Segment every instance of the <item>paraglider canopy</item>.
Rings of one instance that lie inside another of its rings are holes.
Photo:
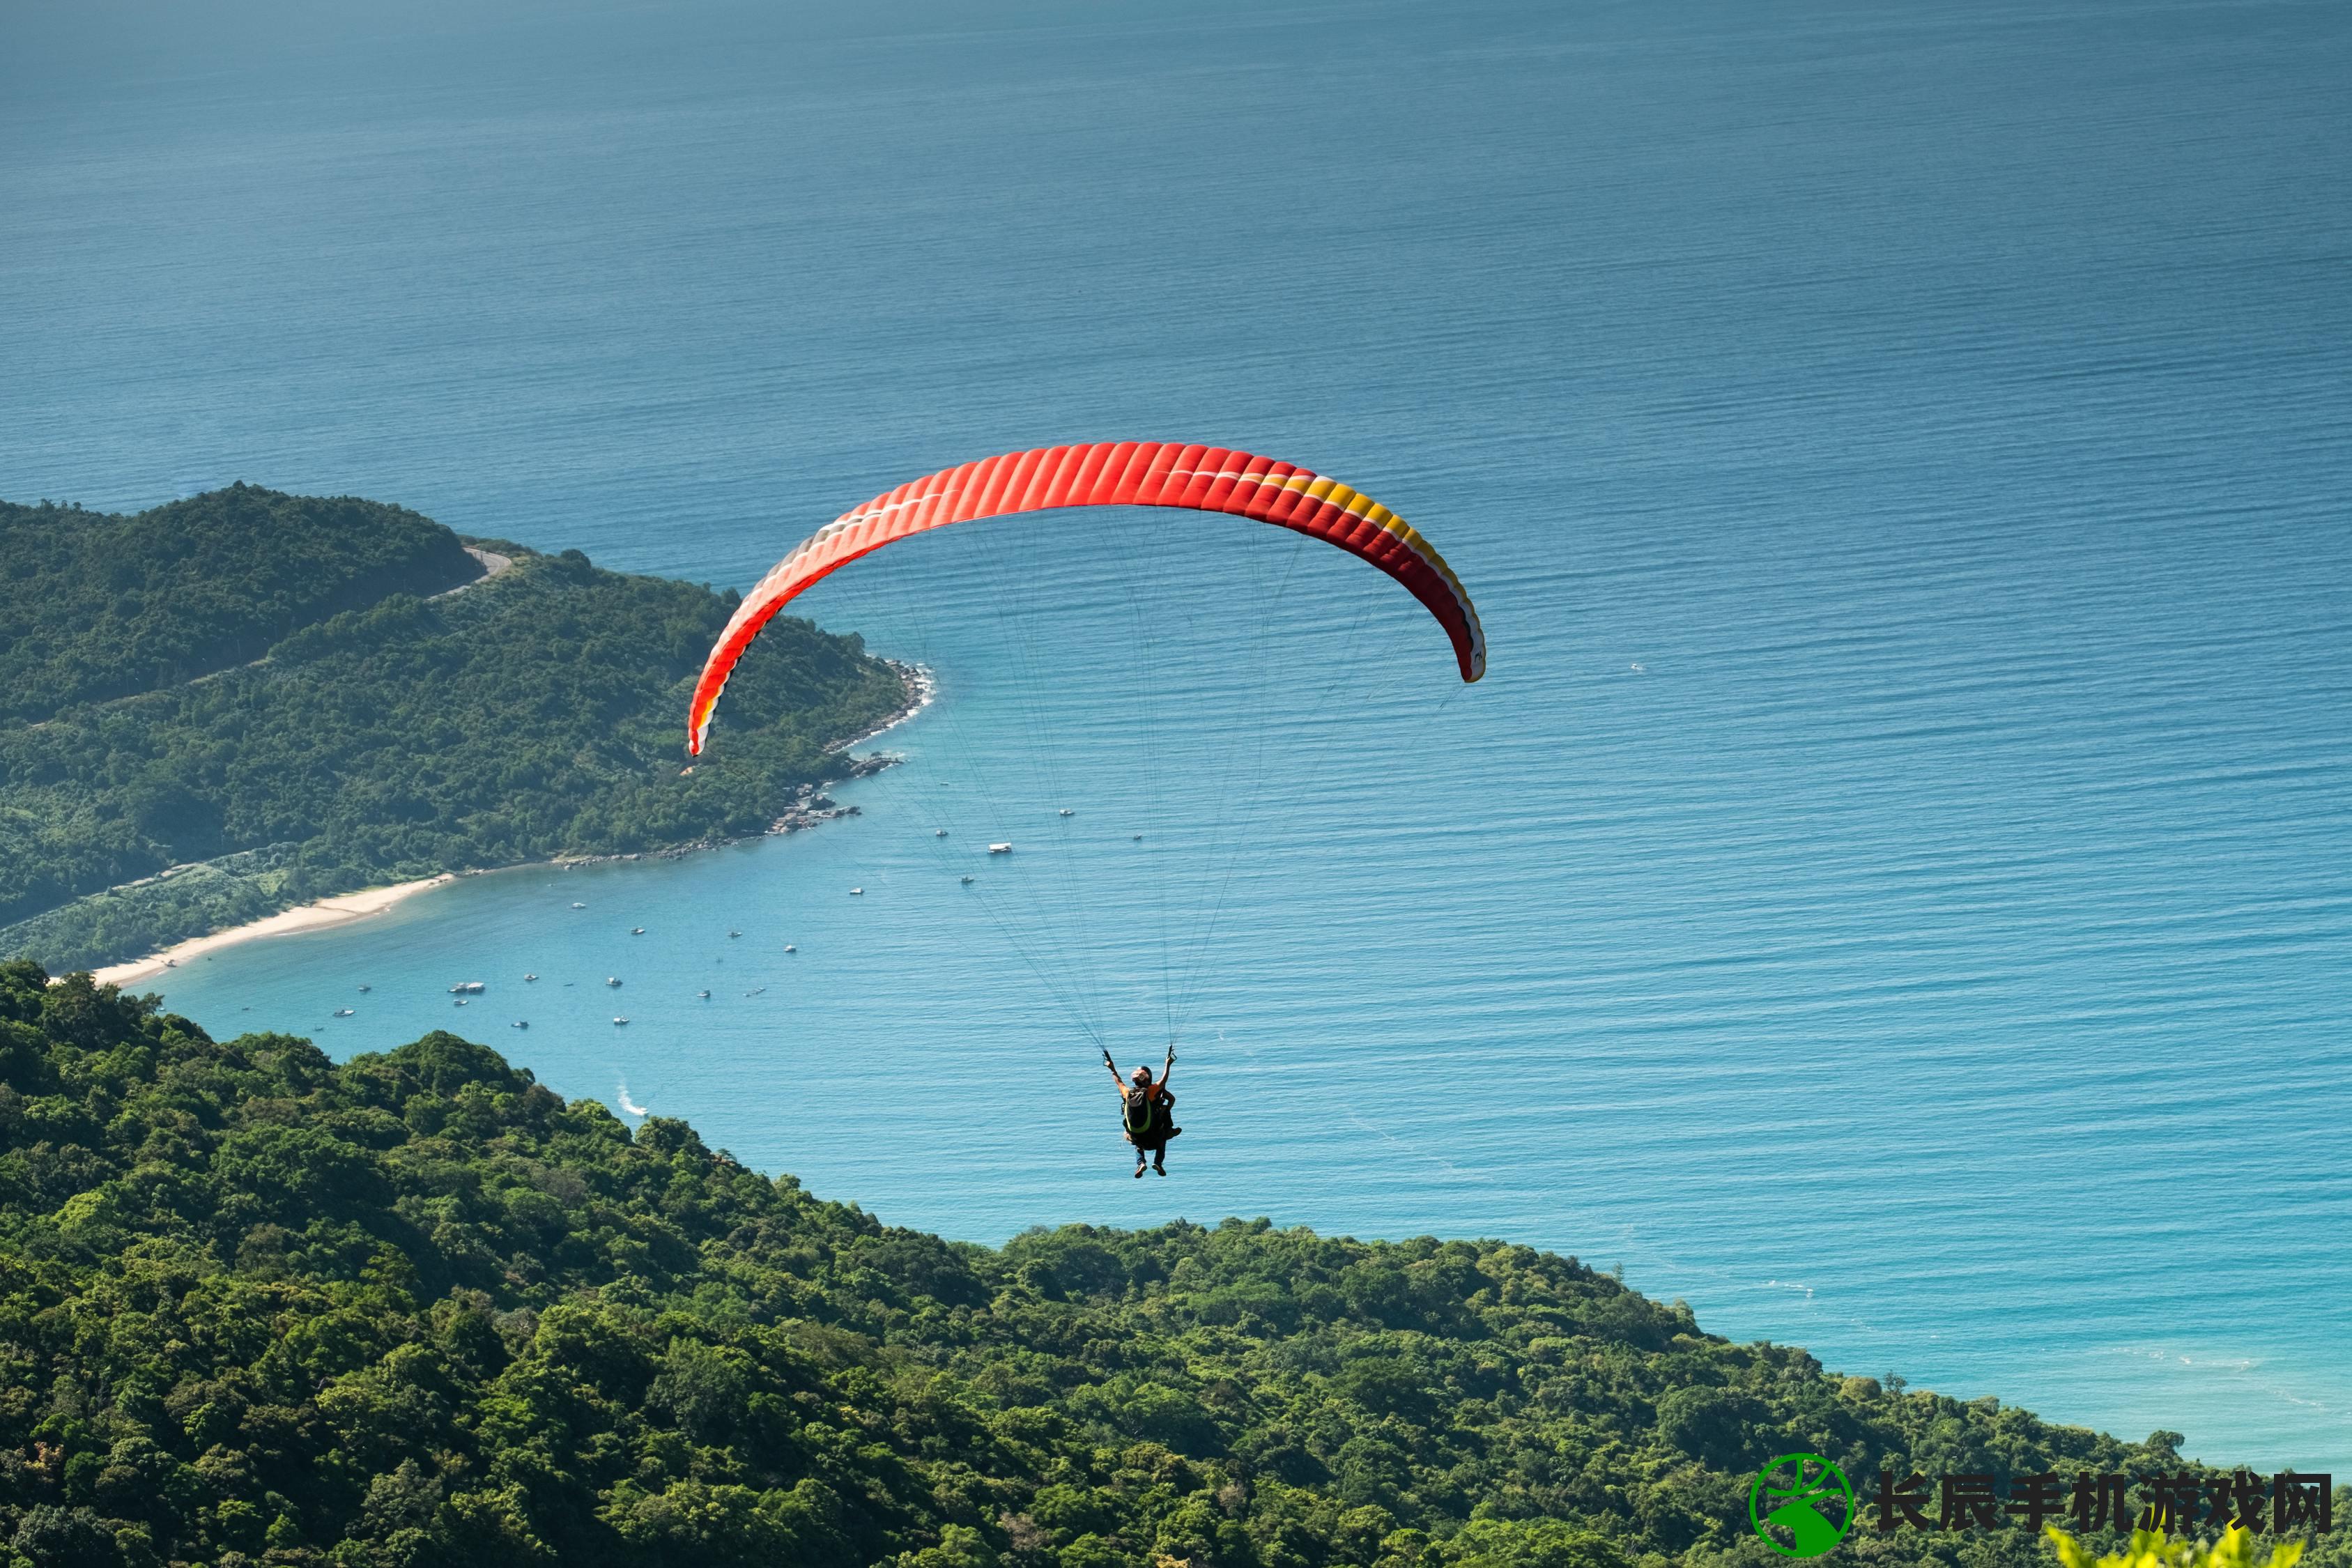
[[[1452,643],[1464,682],[1475,682],[1485,671],[1486,649],[1476,610],[1459,580],[1434,547],[1402,519],[1349,487],[1294,465],[1228,448],[1176,443],[1118,442],[1057,447],[997,456],[935,473],[885,492],[825,525],[777,563],[742,601],[707,658],[690,704],[688,748],[699,755],[728,678],[758,632],[799,594],[841,567],[907,536],[956,523],[1069,507],[1134,505],[1225,513],[1258,521],[1318,538],[1370,563],[1405,587],[1431,612]]]

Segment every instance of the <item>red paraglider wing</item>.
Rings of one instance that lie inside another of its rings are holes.
[[[1172,443],[1118,442],[1042,448],[990,458],[910,481],[845,513],[803,542],[766,574],[743,600],[709,656],[694,693],[689,716],[688,752],[700,754],[719,699],[735,665],[761,628],[803,591],[841,567],[908,535],[961,522],[1066,507],[1139,505],[1221,512],[1250,518],[1321,539],[1370,563],[1411,591],[1447,632],[1465,683],[1482,678],[1486,658],[1482,628],[1469,595],[1439,552],[1401,518],[1346,485],[1293,465],[1224,448]]]

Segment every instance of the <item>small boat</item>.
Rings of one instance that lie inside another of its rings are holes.
[[[1144,836],[1139,833],[1132,835],[1132,841],[1141,841]]]
[[[971,885],[976,879],[973,876],[967,874],[961,878],[961,884],[966,885]]]
[[[947,830],[943,828],[935,829],[934,837],[942,838],[948,836]]]
[[[631,934],[645,934],[646,928],[638,927],[640,928],[632,928]]]
[[[755,996],[763,994],[767,987],[761,986],[744,993],[748,996]]]
[[[988,847],[988,853],[992,855],[1009,854],[1013,849],[1013,846],[1009,842],[992,843]]]
[[[530,1026],[528,1020],[518,1020],[510,1023],[510,1027],[516,1029],[528,1029]]]
[[[618,977],[608,976],[605,982],[608,987],[619,987],[623,983]]]
[[[702,989],[698,992],[698,996],[702,999],[709,999],[711,994],[710,991],[707,989]]]
[[[625,1026],[629,1021],[627,1017],[621,1016],[615,1016],[612,1022],[616,1026]]]
[[[583,902],[576,901],[572,903],[571,908],[577,910],[584,910],[587,906]]]
[[[855,887],[849,890],[852,896],[862,896],[865,890],[862,887]]]
[[[742,933],[740,930],[730,930],[727,934],[731,939],[740,938]]]
[[[525,973],[523,980],[527,983],[535,982],[539,977],[535,973]]]
[[[332,1015],[336,1017],[347,1017],[354,1015],[355,1010],[348,1007],[337,1011]]]
[[[358,986],[357,989],[362,994],[369,993],[372,989],[371,985],[363,984]]]
[[[461,997],[455,1001],[454,1005],[460,1007],[469,1005],[467,1000]]]
[[[1061,816],[1066,818],[1074,816],[1075,814],[1073,810],[1068,808],[1061,808],[1057,814]]]
[[[168,959],[164,960],[166,968],[177,968],[177,961],[173,959]]]
[[[792,944],[786,944],[782,950],[786,954],[795,953],[797,950],[795,945]]]
[[[460,995],[480,994],[486,988],[484,983],[477,982],[467,982],[453,985],[449,989],[450,994]]]

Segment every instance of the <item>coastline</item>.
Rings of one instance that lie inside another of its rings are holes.
[[[486,871],[446,872],[431,878],[334,896],[280,911],[248,923],[184,941],[152,955],[91,972],[94,984],[124,986],[162,975],[181,963],[247,941],[330,928],[382,912],[416,894],[455,880],[458,876],[489,874]],[[908,690],[908,703],[877,725],[835,748],[850,763],[845,777],[862,777],[888,763],[845,757],[849,748],[876,738],[920,713],[936,697],[937,680],[925,666],[885,660],[900,677]],[[858,814],[856,806],[836,807],[817,785],[803,785],[799,800],[766,831],[770,835],[798,831],[840,816]],[[552,861],[523,863],[560,868],[649,856],[679,857],[698,849],[719,847],[714,841],[624,855],[560,858]]]
[[[909,698],[908,704],[872,729],[839,743],[837,750],[845,752],[851,747],[870,741],[914,718],[935,700],[938,688],[936,677],[929,667],[919,663],[908,663],[885,657],[880,661],[899,675]]]
[[[91,972],[94,984],[124,986],[160,975],[182,963],[249,940],[328,928],[383,912],[414,895],[456,879],[453,872],[431,878],[337,896],[281,911],[241,926],[184,941],[153,955]]]

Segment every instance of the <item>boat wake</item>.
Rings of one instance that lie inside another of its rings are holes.
[[[622,1080],[618,1086],[616,1096],[617,1103],[622,1110],[632,1117],[641,1119],[649,1114],[648,1109],[635,1103],[630,1099],[625,1080]]]

